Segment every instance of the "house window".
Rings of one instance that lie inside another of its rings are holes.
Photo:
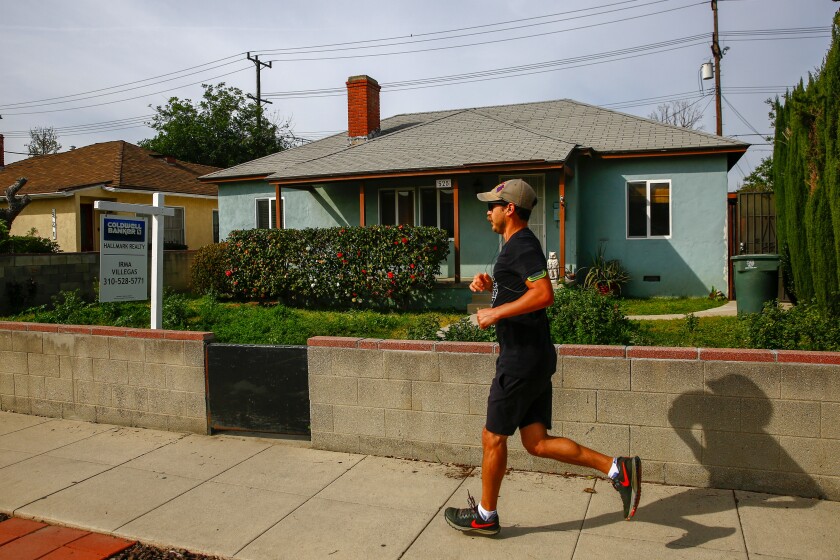
[[[175,211],[174,216],[164,216],[164,244],[185,246],[185,209],[182,207],[168,207]]]
[[[671,233],[671,181],[652,180],[650,181],[633,181],[627,183],[627,238],[635,238],[669,237]]]
[[[454,189],[424,189],[420,189],[420,225],[425,226],[436,227],[446,230],[450,239],[454,237]]]
[[[256,199],[255,214],[255,227],[259,229],[273,229],[277,227],[276,214],[276,198],[262,198]],[[281,216],[280,227],[285,227],[284,213],[284,200],[281,196]]]
[[[220,232],[219,223],[219,210],[213,210],[212,213],[213,237],[213,243],[219,243],[219,230]]]
[[[413,189],[396,189],[394,190],[381,190],[379,195],[380,219],[380,225],[415,225],[415,194]]]

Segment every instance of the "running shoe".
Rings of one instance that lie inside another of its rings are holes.
[[[445,518],[448,524],[455,529],[465,532],[470,532],[483,535],[494,535],[500,532],[500,527],[498,515],[494,515],[492,519],[484,521],[478,511],[478,508],[474,499],[468,492],[468,501],[469,507],[461,509],[450,507],[445,510]]]
[[[618,474],[612,479],[612,485],[620,494],[623,504],[623,512],[626,520],[630,520],[635,514],[639,501],[641,493],[641,476],[642,471],[640,457],[617,457]]]

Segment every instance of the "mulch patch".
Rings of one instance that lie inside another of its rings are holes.
[[[138,543],[133,546],[109,558],[108,560],[223,560],[222,557],[205,555],[191,552],[182,549],[166,548],[160,548],[140,543]]]

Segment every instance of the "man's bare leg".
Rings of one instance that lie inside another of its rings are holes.
[[[481,506],[487,511],[491,512],[496,510],[497,501],[502,481],[506,471],[507,455],[507,436],[495,434],[484,428],[482,434],[483,455],[482,466],[482,487]]]
[[[570,439],[562,437],[549,436],[545,426],[540,423],[534,423],[520,429],[520,435],[524,446],[528,452],[535,456],[554,459],[561,462],[593,468],[607,474],[612,466],[613,458],[602,454],[598,452],[580,445]]]

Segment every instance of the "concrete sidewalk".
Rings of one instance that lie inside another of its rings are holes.
[[[513,471],[503,483],[500,501],[502,532],[494,538],[470,537],[450,529],[442,518],[443,507],[466,505],[467,491],[480,497],[480,469],[314,450],[306,442],[226,436],[198,436],[47,418],[0,412],[0,511],[20,517],[105,533],[146,543],[241,559],[316,558],[413,559],[444,558],[520,558],[599,559],[625,556],[657,558],[836,558],[840,549],[840,503],[725,490],[702,489],[646,484],[635,521],[621,519],[619,498],[605,480]]]

